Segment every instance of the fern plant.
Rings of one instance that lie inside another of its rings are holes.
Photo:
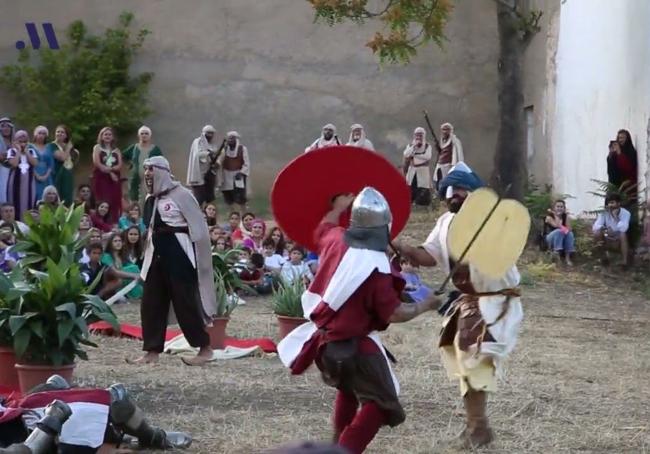
[[[605,181],[595,179],[591,179],[592,182],[596,183],[597,187],[596,191],[588,191],[588,193],[602,199],[604,204],[601,208],[588,212],[591,214],[597,214],[605,211],[604,201],[608,194],[618,194],[621,198],[621,205],[627,207],[633,214],[638,212],[643,209],[645,204],[635,197],[638,191],[638,184],[631,184],[626,181],[619,186]]]
[[[290,283],[283,281],[278,288],[273,291],[273,310],[276,315],[290,317],[302,318],[304,315],[301,298],[305,290],[305,285],[301,279],[296,279]]]

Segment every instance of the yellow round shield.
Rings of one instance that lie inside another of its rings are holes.
[[[480,272],[489,277],[497,279],[503,277],[507,271],[514,265],[522,253],[527,241],[531,222],[529,213],[525,206],[513,199],[504,199],[500,200],[495,192],[488,188],[480,188],[470,194],[463,204],[460,210],[454,217],[449,228],[448,239],[449,252],[452,259],[458,260],[467,247],[474,236],[490,213],[494,209],[492,213],[463,259],[462,263],[473,265]]]

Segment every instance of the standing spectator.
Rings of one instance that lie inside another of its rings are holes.
[[[237,205],[240,212],[245,209],[247,201],[247,189],[249,184],[248,180],[250,173],[250,161],[247,148],[240,141],[240,134],[236,131],[231,131],[227,133],[226,140],[225,152],[220,154],[217,161],[221,169],[222,174],[221,181],[221,189],[225,203],[229,206]]]
[[[619,249],[622,255],[622,260],[621,264],[626,268],[629,258],[629,244],[627,234],[630,224],[631,215],[629,211],[621,207],[621,198],[619,194],[609,194],[605,200],[605,211],[600,213],[592,227],[593,233],[595,238],[601,247],[603,247],[605,254],[604,262],[608,264],[608,246],[615,246]]]
[[[7,201],[15,207],[17,217],[21,220],[25,211],[32,209],[35,205],[35,189],[34,169],[38,162],[38,158],[35,151],[29,149],[28,144],[29,137],[27,131],[21,130],[15,134],[15,146],[7,151],[7,157],[11,167],[7,187]]]
[[[274,245],[275,253],[283,257],[288,257],[288,252],[286,246],[286,241],[283,232],[278,226],[271,228],[267,236],[267,239],[271,240]]]
[[[441,132],[441,142],[439,145],[440,149],[436,167],[434,170],[434,180],[436,183],[436,190],[438,189],[438,185],[447,175],[452,167],[456,165],[459,162],[464,162],[464,157],[462,143],[454,133],[454,127],[449,123],[445,123],[440,126]]]
[[[14,136],[14,126],[9,117],[0,118],[0,203],[5,203],[7,200],[7,184],[10,170],[9,169],[9,165],[7,161],[7,151],[13,146]]]
[[[207,203],[204,208],[203,210],[207,224],[210,227],[219,225],[217,223],[217,210],[216,206],[212,203]]]
[[[34,169],[36,193],[35,197],[37,201],[43,199],[43,190],[48,186],[52,185],[54,181],[54,157],[48,147],[47,141],[49,134],[48,129],[44,126],[37,126],[34,131],[32,142],[29,146],[31,150],[35,153],[38,158],[38,162]]]
[[[143,188],[144,181],[143,178],[143,166],[140,164],[150,157],[157,156],[163,156],[161,149],[156,145],[152,143],[152,132],[150,128],[142,125],[138,131],[138,142],[127,147],[123,153],[123,160],[129,164],[129,182],[128,197],[131,202],[139,202],[141,198],[146,192]]]
[[[354,124],[350,127],[351,131],[348,141],[346,145],[350,146],[354,146],[367,149],[373,151],[375,151],[373,143],[367,139],[366,134],[364,128],[361,124]]]
[[[563,255],[567,266],[572,266],[571,256],[575,251],[575,240],[573,232],[568,221],[568,216],[566,212],[566,206],[564,200],[558,200],[554,202],[553,209],[549,209],[544,221],[545,225],[545,240],[553,252],[555,260],[559,261]]]
[[[79,152],[74,147],[71,141],[71,130],[65,125],[58,125],[55,130],[55,141],[47,145],[54,158],[54,183],[64,203],[69,206],[73,203],[74,179],[74,169],[79,159]]]
[[[118,224],[118,228],[123,231],[133,226],[139,227],[141,233],[144,233],[146,228],[141,214],[141,210],[139,205],[137,202],[133,202],[129,207],[127,213],[123,214],[120,218]]]
[[[207,125],[203,127],[201,135],[193,141],[190,151],[187,176],[187,185],[191,188],[194,195],[200,205],[214,200],[215,181],[213,171],[217,160],[220,147],[215,138],[216,130],[212,125]]]
[[[93,163],[94,167],[93,176],[93,192],[95,196],[109,203],[110,209],[108,219],[111,224],[116,224],[121,214],[122,194],[120,175],[122,164],[122,159],[120,150],[115,145],[116,141],[113,131],[110,127],[105,127],[98,133],[97,144],[93,149]]]
[[[431,183],[430,168],[432,156],[432,146],[425,140],[426,136],[425,128],[419,127],[414,130],[412,142],[406,147],[403,153],[404,160],[403,167],[407,183],[411,188],[411,201],[419,205],[428,206],[431,202]]]
[[[264,250],[263,245],[265,232],[266,230],[266,225],[262,219],[257,219],[251,222],[251,234],[244,239],[242,245],[249,248],[254,252],[261,254],[263,254]]]
[[[98,228],[101,232],[107,233],[112,231],[114,224],[110,220],[110,203],[103,201],[98,203],[97,210],[90,215],[94,227]]]
[[[613,185],[618,189],[625,183],[623,189],[626,193],[625,188],[631,188],[632,185],[637,183],[637,168],[634,160],[631,156],[636,156],[636,151],[632,154],[622,152],[621,141],[613,140],[609,144],[609,153],[607,159],[608,182]],[[624,133],[619,136],[625,137]]]
[[[629,181],[630,191],[627,192],[630,206],[637,204],[638,192],[638,157],[637,152],[632,142],[631,136],[628,130],[622,129],[617,132],[617,141],[621,150],[621,154],[627,157],[628,163],[628,168],[623,173],[624,181]]]
[[[85,213],[92,214],[96,209],[96,204],[94,196],[90,185],[86,184],[80,184],[77,190],[77,197],[75,201],[75,206],[83,204],[85,208]]]

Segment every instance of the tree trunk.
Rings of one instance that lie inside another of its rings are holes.
[[[502,191],[510,185],[510,189],[505,196],[523,201],[527,179],[527,159],[525,147],[525,136],[523,102],[523,89],[521,64],[523,53],[523,45],[518,32],[516,16],[508,6],[498,2],[497,9],[499,47],[498,80],[499,124],[495,157],[495,168],[492,178],[492,184]]]

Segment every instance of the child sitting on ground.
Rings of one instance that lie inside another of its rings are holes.
[[[94,282],[95,280],[105,268],[101,263],[101,258],[103,251],[103,247],[101,242],[92,242],[84,249],[89,261],[81,265],[80,269],[80,273],[86,285],[88,286]],[[101,296],[99,297],[104,297],[106,292],[103,292],[103,278],[97,282],[96,286],[92,289],[91,294]]]
[[[305,285],[308,286],[313,279],[313,275],[307,264],[303,262],[304,252],[299,246],[293,246],[290,252],[289,260],[283,264],[281,271],[281,279],[287,284],[292,284],[297,279],[302,279]]]
[[[406,281],[406,285],[404,289],[404,292],[408,298],[408,302],[420,303],[428,297],[432,290],[421,282],[419,275],[418,275],[415,267],[405,258],[401,258],[400,263],[402,269],[401,274]]]
[[[271,273],[277,275],[281,272],[281,269],[286,260],[281,255],[276,252],[276,246],[274,242],[271,238],[267,238],[263,243],[264,257],[264,272]]]
[[[258,294],[270,294],[272,291],[272,281],[270,276],[266,277],[263,271],[264,267],[264,257],[258,253],[251,254],[248,262],[246,268],[239,273],[240,280],[245,284],[249,286]]]

